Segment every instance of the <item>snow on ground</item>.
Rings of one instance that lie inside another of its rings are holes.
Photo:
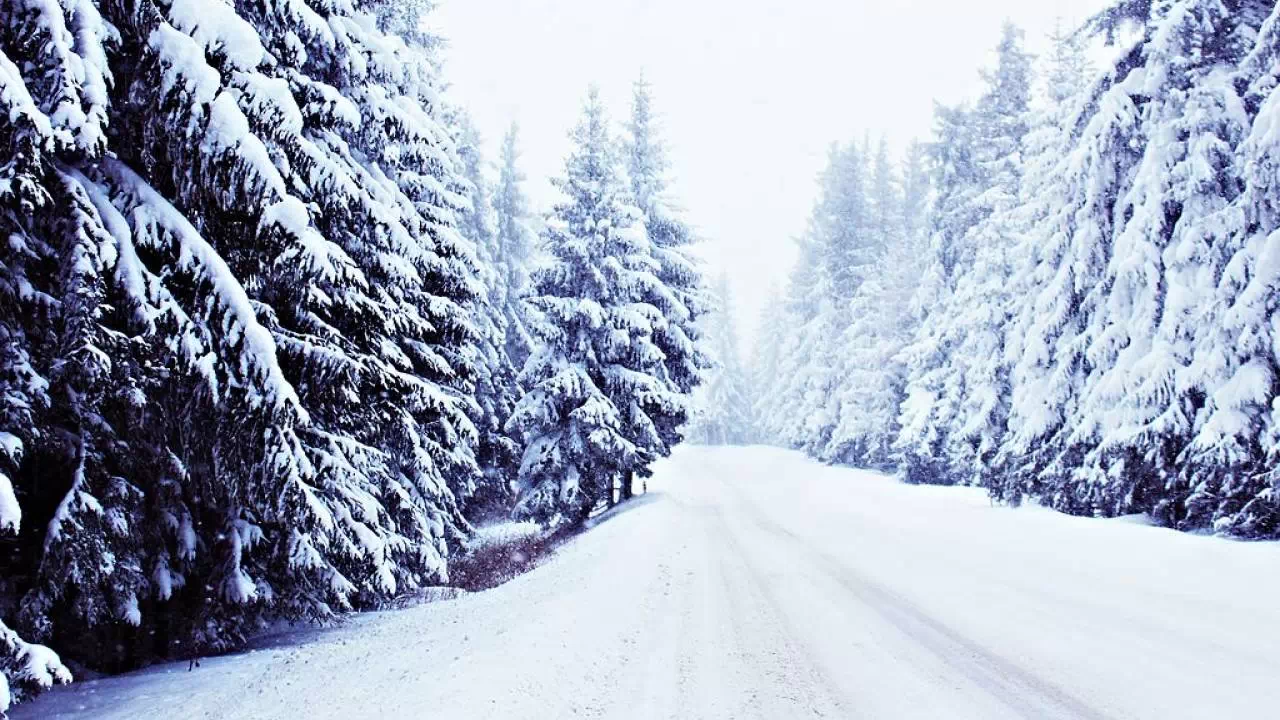
[[[72,686],[17,709],[16,718],[300,718],[402,717],[459,718],[1016,718],[1162,718],[1267,717],[1280,705],[1280,659],[1272,647],[1280,629],[1280,546],[1184,535],[1134,522],[1069,518],[1045,510],[992,507],[980,490],[905,486],[871,473],[823,467],[792,453],[765,448],[681,450],[651,481],[657,499],[606,519],[543,566],[495,590],[398,611],[360,616],[341,628],[294,636],[285,644],[207,661],[192,673],[184,663]]]

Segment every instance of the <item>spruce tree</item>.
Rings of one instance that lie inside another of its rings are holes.
[[[903,422],[904,432],[898,442],[908,476],[940,482],[977,482],[990,475],[1007,413],[1007,369],[1003,361],[1004,333],[1009,311],[1006,284],[1010,275],[1008,251],[1013,230],[1008,219],[1014,207],[1021,182],[1021,146],[1026,129],[1031,80],[1031,58],[1022,48],[1022,32],[1011,24],[1006,24],[997,51],[996,67],[984,74],[987,88],[972,113],[941,112],[937,162],[940,174],[935,237],[937,272],[943,283],[939,304],[931,309],[912,352],[914,358]]]
[[[76,12],[57,2],[12,2],[0,8],[0,124],[0,259],[0,532],[5,548],[0,584],[6,605],[0,623],[0,713],[30,694],[71,678],[57,653],[30,640],[50,640],[46,625],[24,624],[13,612],[16,601],[40,580],[44,529],[59,505],[75,469],[84,468],[69,484],[78,484],[84,493],[72,498],[94,524],[85,552],[102,547],[105,509],[99,499],[111,477],[97,460],[103,444],[111,442],[115,429],[97,415],[119,376],[109,358],[120,346],[99,306],[110,289],[104,268],[110,262],[112,247],[71,167],[100,158],[106,149],[107,105],[106,27],[92,4]]]
[[[778,405],[782,382],[780,367],[783,359],[782,349],[789,335],[784,290],[776,284],[769,290],[759,316],[750,361],[750,384],[753,389],[751,410],[757,442],[776,443],[778,437],[777,430]]]
[[[498,183],[494,191],[493,205],[496,216],[497,250],[495,259],[498,284],[492,301],[501,308],[506,317],[506,352],[516,369],[522,368],[533,346],[529,328],[531,322],[525,296],[529,290],[529,272],[535,252],[536,232],[523,187],[526,178],[519,166],[519,135],[517,126],[513,122],[503,139]]]
[[[0,7],[6,118],[0,137],[14,158],[4,168],[1,330],[0,528],[21,533],[4,585],[7,624],[106,670],[135,665],[157,655],[188,655],[232,646],[271,617],[327,618],[354,604],[372,604],[446,577],[448,544],[466,530],[454,497],[475,482],[475,432],[468,417],[475,335],[464,308],[477,293],[474,254],[454,227],[465,204],[449,134],[441,125],[431,38],[405,31],[412,44],[386,31],[419,6],[374,3],[303,12],[293,3],[247,7],[179,1],[128,5],[79,3],[13,2]],[[52,655],[14,637],[7,639],[3,668],[19,692],[64,675]]]
[[[905,482],[949,484],[962,480],[961,472],[950,464],[945,450],[948,430],[954,423],[959,400],[955,369],[950,363],[956,341],[950,329],[951,311],[957,278],[963,271],[963,237],[975,221],[973,200],[980,193],[979,170],[975,156],[978,130],[973,111],[965,107],[935,107],[935,141],[928,147],[934,174],[935,199],[927,231],[929,236],[926,266],[912,304],[920,320],[910,343],[901,352],[908,376],[899,419],[901,430],[894,442],[894,463]]]
[[[1080,129],[1081,112],[1080,103],[1090,72],[1084,46],[1079,34],[1059,28],[1051,39],[1052,45],[1044,70],[1039,100],[1024,145],[1024,172],[1018,211],[1021,240],[1015,245],[1010,290],[1014,299],[1005,356],[1010,368],[1011,384],[1008,429],[1001,448],[1002,475],[988,484],[993,497],[1015,504],[1041,493],[1040,472],[1052,458],[1041,443],[1045,433],[1059,423],[1071,399],[1067,388],[1059,385],[1055,393],[1045,392],[1053,366],[1050,328],[1065,318],[1049,314],[1065,288],[1059,264],[1073,228],[1074,217],[1058,211],[1068,203],[1066,182],[1071,145]]]
[[[1202,84],[1205,75],[1230,71],[1244,55],[1231,11],[1218,2],[1154,2],[1141,52],[1143,66],[1131,96],[1140,109],[1139,132],[1145,141],[1131,181],[1111,212],[1119,220],[1103,282],[1108,290],[1105,302],[1092,319],[1095,334],[1089,357],[1097,375],[1084,394],[1079,413],[1090,434],[1079,435],[1090,447],[1076,492],[1094,511],[1106,514],[1153,510],[1167,522],[1179,519],[1181,501],[1174,489],[1177,459],[1188,443],[1204,387],[1190,372],[1193,336],[1198,325],[1217,321],[1203,312],[1213,279],[1206,271],[1217,225],[1216,216],[1239,192],[1232,152],[1247,123],[1233,86],[1215,80]]]
[[[657,426],[664,445],[662,454],[666,455],[682,439],[680,429],[689,419],[687,400],[701,381],[703,373],[710,367],[710,360],[699,344],[699,317],[706,312],[707,299],[700,267],[691,252],[697,240],[693,229],[681,219],[669,195],[668,161],[653,108],[650,85],[642,78],[634,84],[632,105],[624,145],[627,172],[634,201],[643,214],[643,223],[651,244],[651,253],[657,265],[656,276],[660,282],[646,300],[664,314],[666,320],[652,338],[665,357],[663,377],[676,399],[685,398],[684,402],[665,408],[653,407],[651,416]],[[631,483],[625,482],[623,488],[624,495],[631,495]]]
[[[648,477],[650,463],[668,450],[661,422],[681,412],[685,401],[667,382],[666,356],[657,343],[669,325],[666,314],[648,300],[664,291],[640,209],[635,206],[598,91],[592,87],[571,137],[573,145],[562,176],[554,179],[564,198],[556,205],[541,242],[550,259],[534,272],[531,302],[542,317],[532,330],[540,343],[521,374],[528,390],[518,403],[508,427],[521,433],[526,444],[519,477],[519,514],[550,523],[583,521],[598,503],[613,501],[615,490],[634,476]]]
[[[328,599],[288,579],[272,592],[276,603],[295,614],[322,617],[358,598],[370,599],[445,578],[446,542],[462,528],[453,489],[472,483],[474,430],[466,414],[465,391],[473,331],[462,306],[479,290],[466,267],[474,261],[454,227],[461,204],[450,139],[436,117],[433,64],[418,49],[384,33],[367,13],[344,5],[320,15],[297,15],[285,6],[272,6],[210,24],[187,3],[171,5],[167,21],[147,38],[142,60],[132,77],[116,76],[141,111],[122,129],[139,138],[127,160],[142,168],[151,184],[172,188],[175,207],[201,219],[201,230],[251,291],[279,347],[282,365],[310,420],[300,437],[317,472],[314,487],[329,507],[292,541],[284,530],[274,551],[295,560],[281,564],[285,572],[305,569],[303,548],[334,556],[323,572]],[[203,129],[197,140],[175,130],[192,124]],[[261,217],[255,228],[244,217]]]
[[[1270,172],[1280,151],[1273,128],[1280,106],[1276,102],[1276,60],[1280,55],[1280,13],[1269,8],[1252,51],[1242,62],[1243,106],[1252,119],[1240,146],[1237,161],[1243,186],[1233,204],[1220,215],[1223,232],[1214,234],[1215,245],[1221,248],[1212,266],[1221,272],[1210,301],[1217,322],[1201,327],[1195,338],[1193,369],[1209,381],[1192,440],[1183,455],[1179,483],[1187,494],[1184,515],[1178,525],[1184,528],[1209,528],[1246,537],[1274,537],[1280,528],[1280,482],[1274,472],[1280,416],[1275,410],[1276,380],[1280,375],[1273,350],[1277,292],[1280,278],[1267,258],[1274,255],[1280,225]]]
[[[452,123],[459,131],[457,146],[470,205],[461,217],[460,233],[476,247],[478,263],[476,270],[484,287],[467,308],[477,328],[478,352],[473,397],[472,418],[478,431],[477,459],[483,478],[464,504],[468,517],[489,519],[506,515],[511,504],[512,483],[518,470],[520,447],[504,428],[521,393],[514,364],[507,349],[519,346],[508,339],[512,314],[505,306],[509,290],[509,260],[503,260],[490,184],[486,174],[479,133],[464,112]]]
[[[898,415],[903,396],[906,369],[900,354],[912,331],[911,300],[920,279],[924,246],[920,225],[928,192],[922,148],[914,145],[903,170],[904,179],[900,182],[890,160],[886,144],[882,142],[876,156],[869,199],[874,219],[867,231],[880,251],[875,264],[858,289],[850,305],[850,323],[841,336],[840,375],[837,397],[839,408],[838,423],[821,456],[828,461],[887,469],[892,467],[892,444],[898,432]]]
[[[695,413],[688,432],[690,440],[709,445],[742,445],[752,442],[755,435],[749,378],[743,362],[734,313],[735,308],[727,274],[721,273],[713,288],[714,303],[711,311],[702,316],[700,334],[707,339],[708,353],[716,364],[707,374],[707,379],[695,394]]]
[[[996,456],[1005,433],[1009,401],[1009,369],[1006,357],[1006,334],[1014,299],[1009,293],[1014,247],[1019,234],[1019,195],[1023,179],[1023,147],[1028,130],[1034,59],[1023,49],[1023,32],[1015,26],[1006,23],[997,51],[997,66],[987,77],[988,88],[975,109],[982,136],[975,155],[979,168],[983,190],[973,201],[976,220],[963,237],[964,254],[971,259],[957,281],[953,301],[954,323],[951,330],[955,337],[952,363],[959,367],[962,388],[948,448],[950,465],[963,471],[970,482],[988,484],[1000,474]]]
[[[1218,321],[1197,333],[1194,368],[1216,381],[1209,386],[1193,439],[1184,456],[1181,480],[1188,493],[1182,527],[1206,527],[1247,537],[1275,537],[1280,528],[1280,482],[1275,473],[1280,423],[1276,407],[1276,378],[1280,376],[1273,350],[1277,292],[1280,278],[1269,259],[1276,250],[1280,218],[1270,176],[1280,150],[1274,124],[1280,110],[1274,90],[1280,80],[1276,62],[1280,55],[1280,12],[1267,2],[1240,7],[1242,17],[1247,9],[1259,19],[1260,29],[1252,51],[1241,63],[1244,108],[1252,119],[1241,145],[1237,162],[1243,186],[1231,207],[1221,217],[1226,233],[1217,264],[1222,269],[1211,301]]]
[[[788,376],[787,405],[795,419],[788,436],[790,444],[814,454],[827,445],[838,420],[839,409],[836,391],[840,383],[839,338],[850,323],[850,305],[881,250],[879,237],[873,231],[874,221],[868,198],[868,167],[864,150],[855,144],[831,149],[828,165],[820,179],[820,196],[813,209],[804,242],[814,264],[809,278],[792,280],[805,283],[792,289],[807,296],[805,302],[813,311],[807,320],[796,325],[797,339],[794,349],[797,371]]]
[[[777,343],[776,357],[770,364],[777,370],[769,380],[768,389],[757,413],[762,431],[781,446],[796,447],[802,419],[799,408],[807,365],[804,344],[804,328],[815,322],[819,312],[822,295],[819,282],[823,272],[816,245],[808,235],[798,239],[799,251],[776,308],[766,306],[765,313],[776,310],[775,322],[762,322],[762,341]],[[770,334],[770,328],[777,328]]]

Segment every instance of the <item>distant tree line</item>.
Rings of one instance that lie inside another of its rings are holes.
[[[1170,527],[1250,538],[1280,537],[1280,380],[1276,340],[1280,229],[1275,171],[1279,154],[1280,12],[1272,2],[1241,0],[1128,0],[1117,2],[1076,31],[1056,33],[1046,57],[1032,58],[1017,27],[1006,26],[976,102],[936,110],[934,137],[896,166],[869,142],[834,149],[787,292],[767,306],[754,363],[758,396],[753,419],[763,436],[830,462],[896,470],[908,483],[977,484],[1011,505],[1030,499],[1071,514],[1107,516],[1141,512]],[[1109,43],[1107,64],[1092,66],[1088,46],[1096,37]]]

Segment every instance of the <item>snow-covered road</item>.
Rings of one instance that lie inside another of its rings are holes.
[[[661,467],[651,499],[609,519],[540,568],[493,591],[401,611],[369,615],[299,642],[208,661],[189,674],[184,663],[74,686],[17,709],[17,718],[695,718],[1274,718],[1280,702],[1280,544],[1250,544],[1187,536],[1130,522],[1069,518],[1039,509],[992,508],[979,490],[904,486],[871,473],[825,468],[778,449],[685,449]]]

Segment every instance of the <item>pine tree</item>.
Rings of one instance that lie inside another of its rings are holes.
[[[0,714],[14,701],[71,677],[56,653],[28,639],[49,640],[44,628],[22,624],[23,637],[12,629],[14,600],[30,588],[40,571],[42,536],[63,479],[52,472],[34,472],[33,465],[47,458],[51,469],[71,463],[76,438],[87,438],[96,445],[112,433],[96,416],[104,390],[112,388],[107,352],[116,349],[97,305],[106,290],[102,270],[110,249],[67,165],[99,158],[105,150],[107,70],[104,49],[107,31],[93,5],[73,13],[61,3],[11,2],[0,8],[0,107],[6,120],[0,124],[0,236],[0,386],[0,532],[5,548],[0,584],[7,605],[0,623]],[[87,487],[82,496],[85,508],[103,508]],[[92,491],[101,492],[102,472],[97,465]]]
[[[1045,392],[1052,366],[1047,329],[1064,318],[1047,314],[1051,306],[1062,299],[1056,294],[1064,289],[1058,266],[1065,243],[1069,240],[1074,217],[1058,212],[1068,202],[1066,182],[1071,143],[1080,129],[1080,97],[1086,90],[1090,72],[1083,42],[1078,34],[1060,28],[1054,33],[1039,100],[1024,145],[1024,169],[1017,220],[1022,238],[1015,244],[1010,291],[1014,299],[1004,359],[1009,364],[1011,384],[1008,429],[1000,451],[1002,474],[988,483],[992,497],[1015,504],[1040,493],[1039,471],[1050,461],[1039,441],[1069,400],[1061,385],[1057,395]]]
[[[760,313],[751,354],[750,369],[750,384],[754,391],[751,406],[754,430],[757,434],[754,442],[773,443],[778,437],[777,426],[779,397],[783,378],[780,368],[783,357],[782,350],[789,335],[790,327],[787,322],[785,297],[782,288],[775,284],[770,289]]]
[[[950,326],[956,278],[964,271],[962,237],[976,221],[973,214],[980,185],[976,158],[977,128],[972,111],[965,107],[935,107],[935,141],[928,147],[934,172],[935,199],[929,222],[928,261],[912,304],[919,319],[915,334],[901,355],[907,369],[907,382],[899,420],[901,430],[894,442],[894,463],[905,482],[951,484],[961,479],[959,471],[950,465],[945,450],[947,430],[954,424],[959,392],[950,359],[955,349]]]
[[[1032,441],[1046,458],[1039,471],[1040,495],[1056,509],[1079,513],[1092,512],[1096,499],[1089,495],[1090,482],[1079,482],[1084,456],[1095,441],[1096,417],[1085,417],[1079,409],[1082,396],[1096,384],[1096,364],[1091,354],[1099,331],[1094,319],[1106,302],[1107,287],[1102,279],[1113,253],[1113,242],[1118,230],[1113,203],[1130,184],[1140,158],[1140,110],[1134,101],[1141,75],[1131,72],[1141,64],[1140,40],[1120,54],[1112,66],[1090,90],[1082,112],[1087,118],[1076,137],[1062,174],[1064,202],[1055,208],[1047,227],[1068,230],[1053,238],[1046,250],[1054,259],[1051,285],[1042,292],[1044,306],[1038,309],[1043,320],[1029,335],[1027,341],[1049,349],[1047,381],[1041,392],[1051,404],[1038,424],[1044,431]]]
[[[777,342],[775,372],[768,382],[769,390],[757,413],[762,432],[782,446],[797,447],[803,420],[800,406],[809,359],[806,355],[806,330],[819,316],[823,294],[821,282],[825,271],[821,265],[817,246],[809,235],[798,239],[799,253],[776,309],[776,322],[763,322],[761,332],[765,333],[774,326],[778,332],[762,336],[764,342]]]
[[[1161,521],[1187,529],[1208,528],[1245,537],[1273,537],[1280,528],[1280,493],[1274,473],[1276,426],[1274,407],[1276,367],[1271,340],[1277,278],[1263,261],[1277,225],[1268,170],[1275,142],[1271,128],[1277,59],[1280,55],[1280,14],[1270,2],[1189,6],[1185,18],[1209,20],[1200,28],[1171,23],[1170,40],[1205,48],[1212,64],[1191,74],[1195,83],[1186,97],[1188,133],[1200,142],[1188,142],[1178,175],[1180,190],[1218,190],[1217,196],[1205,193],[1182,209],[1193,221],[1175,228],[1173,260],[1183,265],[1190,258],[1200,262],[1201,273],[1190,275],[1191,287],[1203,294],[1182,299],[1176,318],[1190,330],[1192,353],[1188,374],[1200,386],[1192,438],[1180,457],[1173,497],[1153,512]],[[1225,83],[1224,60],[1238,68],[1231,84]],[[1186,300],[1194,300],[1202,315],[1185,318],[1192,306]],[[1239,46],[1257,28],[1251,48]],[[1211,167],[1219,175],[1208,182],[1203,173]],[[1221,198],[1232,199],[1227,208],[1218,207]],[[1196,230],[1205,238],[1195,244]]]
[[[316,490],[330,505],[298,539],[280,535],[280,557],[303,558],[302,543],[334,554],[334,565],[323,570],[331,598],[321,605],[306,584],[273,588],[276,603],[296,614],[324,616],[356,595],[369,599],[444,578],[446,543],[461,530],[452,484],[464,489],[474,478],[474,434],[463,399],[474,332],[462,306],[478,291],[466,267],[474,262],[453,226],[464,199],[456,193],[451,142],[434,115],[434,68],[421,52],[364,21],[368,15],[343,5],[328,16],[298,16],[282,5],[215,24],[198,17],[189,4],[174,5],[148,44],[134,77],[117,77],[149,122],[127,130],[140,139],[130,160],[156,185],[174,187],[175,206],[201,219],[202,229],[257,300],[279,346],[284,369],[310,418],[301,439],[317,471]],[[244,232],[245,217],[261,217],[251,242]],[[214,83],[216,66],[233,86],[223,90]],[[279,54],[277,65],[263,65],[267,47]],[[204,127],[198,141],[176,128]],[[295,560],[281,567],[298,570],[313,566]],[[313,44],[303,52],[296,37]],[[333,24],[348,28],[336,38]]]
[[[840,384],[839,339],[850,323],[850,305],[882,249],[883,238],[876,234],[875,220],[868,196],[869,175],[865,150],[851,144],[843,148],[833,147],[828,166],[821,179],[821,195],[813,210],[806,239],[816,262],[813,282],[800,291],[808,293],[815,313],[799,327],[799,341],[796,350],[799,368],[789,393],[796,420],[790,443],[816,455],[827,445],[838,420],[839,410],[837,390]]]
[[[1097,376],[1084,395],[1080,413],[1091,433],[1081,439],[1093,445],[1084,463],[1085,476],[1075,492],[1094,510],[1108,514],[1153,510],[1168,523],[1179,518],[1181,500],[1174,491],[1177,458],[1187,446],[1204,386],[1188,372],[1197,326],[1217,320],[1203,313],[1204,300],[1212,293],[1212,277],[1205,272],[1218,224],[1216,216],[1239,192],[1232,152],[1248,121],[1232,84],[1206,75],[1230,72],[1243,56],[1232,11],[1219,2],[1154,2],[1142,54],[1141,86],[1133,95],[1140,108],[1140,133],[1145,142],[1131,182],[1119,197],[1112,215],[1121,219],[1103,282],[1108,289],[1106,302],[1093,317],[1095,338],[1089,354]]]
[[[503,140],[499,180],[493,196],[497,235],[496,273],[499,284],[492,302],[502,308],[506,317],[507,339],[507,354],[516,369],[522,368],[530,353],[533,343],[529,330],[528,305],[523,301],[529,285],[529,268],[532,264],[536,235],[523,188],[525,177],[519,168],[518,127],[513,123]]]
[[[474,254],[455,228],[464,200],[449,135],[440,123],[430,37],[408,32],[413,46],[385,31],[419,6],[374,3],[303,12],[291,2],[248,8],[183,1],[99,6],[92,3],[11,2],[0,7],[5,116],[0,138],[12,151],[5,172],[0,283],[6,301],[0,313],[0,423],[0,527],[21,533],[5,572],[6,622],[106,670],[134,665],[156,655],[191,654],[233,645],[271,616],[325,618],[356,603],[370,604],[444,577],[448,542],[466,529],[454,496],[474,483],[474,430],[468,417],[475,335],[463,309],[477,293]],[[65,675],[53,655],[7,634],[2,665],[17,693]]]
[[[887,469],[892,467],[892,444],[897,435],[899,408],[903,400],[906,369],[900,354],[912,331],[911,300],[920,279],[924,246],[920,225],[928,192],[922,148],[915,146],[909,154],[901,183],[892,167],[886,145],[882,140],[874,166],[872,188],[869,198],[874,218],[868,230],[876,246],[881,248],[876,263],[856,292],[850,306],[851,323],[841,336],[838,424],[821,456],[828,461]]]
[[[700,333],[708,342],[709,353],[716,363],[695,395],[695,406],[697,410],[687,434],[692,441],[710,445],[741,445],[750,443],[755,436],[748,376],[742,360],[735,320],[733,299],[727,274],[721,273],[713,289],[714,304],[712,311],[702,316]]]
[[[929,171],[927,146],[917,140],[912,142],[908,147],[903,162],[901,174],[901,207],[900,228],[905,238],[925,239],[930,207],[931,183]]]
[[[521,393],[514,364],[507,349],[520,346],[508,339],[513,310],[505,306],[509,289],[510,260],[503,260],[489,181],[486,177],[479,133],[466,115],[461,114],[452,124],[460,131],[457,146],[471,204],[462,216],[459,230],[476,246],[479,263],[477,271],[484,285],[484,292],[476,296],[467,308],[478,329],[478,354],[472,418],[480,434],[476,456],[484,479],[464,504],[468,517],[489,519],[505,515],[511,504],[512,483],[518,471],[520,449],[516,440],[508,435],[504,428]]]
[[[972,258],[956,285],[953,301],[955,342],[951,361],[960,367],[962,391],[948,448],[951,466],[962,469],[971,482],[989,484],[1001,473],[995,460],[1006,429],[1009,399],[1009,369],[1005,354],[1007,330],[1014,300],[1009,291],[1013,263],[1012,254],[1020,230],[1018,201],[1023,177],[1023,148],[1028,129],[1034,59],[1023,49],[1023,32],[1015,26],[1006,23],[997,52],[997,68],[987,76],[988,89],[976,108],[982,136],[975,155],[982,180],[982,193],[974,199],[976,221],[964,236],[965,255]]]
[[[940,172],[935,239],[938,268],[944,291],[938,306],[931,309],[916,343],[903,424],[905,430],[898,443],[908,476],[945,482],[977,482],[993,475],[990,466],[996,455],[1007,412],[1007,369],[1003,361],[1004,335],[1010,300],[1006,286],[1010,273],[1008,254],[1013,229],[1009,220],[1021,184],[1020,151],[1026,128],[1031,81],[1031,58],[1022,48],[1022,32],[1011,24],[1006,24],[997,51],[996,67],[984,74],[987,89],[972,113],[941,112],[937,162]],[[954,143],[945,133],[959,134]]]
[[[680,429],[689,419],[687,400],[701,381],[703,373],[710,367],[710,360],[699,344],[699,317],[706,312],[706,293],[699,265],[690,253],[697,239],[691,227],[681,219],[669,196],[666,149],[661,139],[653,110],[650,85],[642,78],[635,83],[630,117],[625,142],[626,167],[634,200],[644,217],[644,226],[651,243],[652,256],[658,265],[656,274],[660,283],[646,300],[664,314],[666,321],[658,328],[653,340],[665,357],[663,378],[669,386],[675,399],[686,399],[652,415],[664,444],[661,454],[666,455],[682,439]],[[623,496],[631,496],[631,483],[624,481]]]
[[[528,390],[519,402],[508,427],[521,433],[527,443],[519,477],[519,513],[545,522],[582,521],[600,501],[612,501],[615,489],[635,475],[647,477],[650,463],[668,449],[659,420],[672,417],[684,407],[684,400],[666,381],[665,355],[656,343],[667,328],[667,315],[647,300],[664,291],[640,210],[634,205],[597,90],[592,87],[571,138],[574,144],[562,177],[555,179],[564,199],[556,205],[542,241],[550,260],[534,273],[532,303],[542,317],[532,330],[540,343],[521,374]]]

